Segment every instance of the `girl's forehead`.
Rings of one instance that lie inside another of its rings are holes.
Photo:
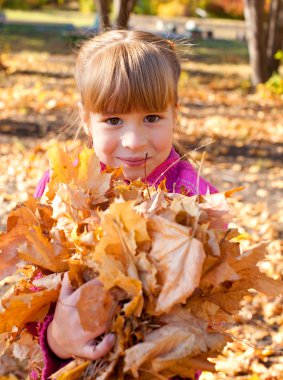
[[[174,105],[169,104],[168,106],[164,108],[153,109],[149,109],[141,108],[129,110],[127,112],[117,109],[106,109],[105,111],[97,112],[93,111],[95,112],[92,113],[103,114],[106,116],[110,116],[114,114],[127,115],[127,116],[134,115],[154,113],[165,113],[169,111],[171,109],[175,108]]]

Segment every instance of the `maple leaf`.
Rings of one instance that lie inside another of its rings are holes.
[[[150,240],[150,238],[147,229],[147,223],[144,217],[140,216],[135,210],[134,207],[135,201],[129,201],[125,202],[115,202],[111,204],[106,213],[112,215],[123,224],[123,226],[126,232],[133,231],[134,233],[135,241],[138,243],[142,243]]]
[[[27,322],[42,321],[48,311],[51,302],[57,300],[59,292],[56,290],[44,290],[38,292],[21,294],[19,295],[12,295],[7,299],[5,301],[5,307],[2,299],[2,309],[0,313],[0,334],[6,332],[12,332],[15,326],[20,332],[22,330]]]
[[[84,330],[91,331],[97,331],[101,330],[101,333],[108,329],[111,324],[112,319],[117,305],[113,296],[110,291],[105,291],[102,285],[100,286],[92,282],[88,282],[82,287],[79,299],[76,305],[80,318],[81,324]]]
[[[202,211],[200,219],[200,223],[209,222],[209,227],[213,229],[226,229],[228,223],[232,220],[231,209],[226,200],[226,197],[224,193],[215,193],[217,194],[212,194],[208,196],[201,196],[201,201],[199,204],[199,206]]]
[[[159,322],[166,323],[166,325],[151,332],[145,336],[144,341],[126,350],[125,355],[125,372],[131,371],[135,377],[138,377],[139,369],[144,366],[152,369],[153,373],[157,374],[169,368],[171,372],[175,369],[172,375],[189,376],[193,376],[195,369],[187,359],[187,357],[196,356],[204,352],[211,350],[219,349],[225,345],[227,341],[223,335],[216,333],[206,333],[207,326],[206,322],[193,316],[187,310],[177,307],[169,313],[158,319]]]
[[[91,196],[91,200],[93,204],[97,204],[107,200],[105,194],[110,187],[111,173],[101,172],[100,168],[99,161],[93,149],[90,149],[84,146],[80,153],[75,151],[73,154],[68,153],[61,149],[59,145],[53,145],[48,152],[51,168],[51,179],[47,186],[46,195],[50,202],[56,195],[59,184],[76,185],[78,191],[80,189]]]
[[[6,233],[0,234],[0,281],[6,277],[12,275],[16,271],[19,260],[17,253],[18,246],[25,241],[25,235],[17,235],[17,231],[12,230]]]
[[[134,259],[136,244],[133,232],[126,232],[123,227],[122,223],[110,214],[104,214],[101,219],[101,225],[104,231],[104,235],[95,247],[95,251],[90,254],[87,262],[90,267],[99,272],[99,279],[107,290],[116,287],[123,289],[133,300],[123,307],[127,315],[134,313],[140,314],[143,302],[142,297],[142,285],[139,279],[137,270]]]
[[[40,227],[40,229],[44,231],[52,226],[55,222],[51,217],[51,210],[49,206],[42,205],[38,205],[36,200],[30,197],[27,201],[20,205],[10,213],[7,222],[7,232],[0,234],[0,279],[1,279],[14,273],[20,260],[18,253],[18,247],[26,241],[26,237],[31,227],[35,226]]]
[[[110,181],[112,176],[111,173],[101,172],[99,160],[94,151],[95,150],[84,147],[79,155],[78,164],[78,169],[77,184],[85,190],[90,192],[93,204],[101,203],[108,199],[104,195],[108,190],[110,186]],[[117,172],[114,173],[117,174]]]
[[[261,273],[257,265],[265,256],[265,246],[254,247],[241,254],[238,229],[227,229],[227,224],[231,219],[231,212],[226,200],[239,188],[220,194],[190,197],[166,192],[165,183],[157,190],[137,180],[129,184],[121,180],[121,171],[108,168],[101,174],[99,161],[93,150],[87,148],[77,149],[69,154],[56,145],[50,153],[52,172],[45,206],[32,199],[13,211],[8,220],[7,232],[0,236],[0,246],[3,258],[0,267],[4,276],[22,265],[16,274],[3,280],[0,284],[8,290],[2,298],[0,330],[3,350],[6,340],[14,340],[16,335],[22,332],[23,344],[15,347],[15,355],[22,357],[31,355],[28,349],[30,341],[24,339],[25,322],[43,319],[51,302],[57,299],[61,281],[61,273],[69,269],[72,284],[75,288],[83,286],[77,304],[82,326],[87,330],[108,329],[116,334],[117,340],[114,350],[108,356],[95,363],[75,360],[54,375],[62,379],[72,378],[77,379],[83,374],[100,380],[110,378],[121,379],[136,376],[144,380],[166,378],[174,376],[193,377],[196,368],[214,372],[214,365],[208,362],[207,358],[218,353],[229,339],[225,332],[239,310],[243,299],[253,288],[274,295],[283,291],[282,284]],[[93,278],[100,282],[101,286],[94,286]],[[55,273],[46,275],[47,270]]]
[[[192,294],[194,290],[199,284],[201,272],[205,257],[203,247],[201,242],[191,236],[191,228],[177,224],[159,216],[155,216],[149,220],[148,224],[150,233],[152,240],[152,247],[149,255],[156,264],[161,281],[161,291],[158,297],[156,305],[156,313],[168,312],[174,304],[183,302]]]
[[[53,272],[62,272],[68,270],[68,264],[66,260],[70,255],[68,250],[63,246],[55,242],[51,243],[42,232],[39,227],[35,227],[28,232],[25,242],[18,247],[18,255],[27,262],[34,264],[47,269]]]

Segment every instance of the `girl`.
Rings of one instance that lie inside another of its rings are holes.
[[[189,196],[216,192],[216,189],[202,178],[198,179],[198,174],[189,162],[182,161],[172,146],[173,130],[176,125],[178,97],[177,87],[181,69],[174,45],[171,41],[156,36],[148,32],[119,30],[106,32],[85,42],[79,50],[76,66],[75,77],[81,97],[79,108],[83,128],[101,162],[102,169],[107,165],[114,168],[121,167],[126,180],[130,181],[140,178],[147,181],[151,185],[158,185],[165,177],[167,189],[171,192],[185,192]],[[55,311],[51,311],[40,328],[40,340],[45,360],[45,366],[42,379],[46,379],[63,365],[73,356],[84,357],[93,360],[100,358],[110,351],[116,338],[111,334],[106,335],[98,345],[94,346],[94,339],[102,334],[104,330],[97,331],[90,333],[83,330],[75,306],[80,294],[82,287],[74,292],[65,275],[60,295]],[[43,194],[46,183],[50,180],[48,171],[38,185],[35,196],[38,198]]]

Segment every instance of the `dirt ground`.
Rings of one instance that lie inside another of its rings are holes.
[[[189,152],[193,159],[200,162],[205,151],[201,174],[222,191],[241,186],[246,187],[231,200],[235,211],[235,225],[247,233],[248,239],[242,246],[266,240],[270,241],[267,258],[260,267],[271,276],[283,279],[282,241],[283,237],[282,191],[283,187],[283,98],[275,98],[263,89],[255,93],[249,91],[248,81],[249,69],[247,65],[209,65],[195,61],[184,64],[180,85],[180,114],[175,138],[185,153]],[[46,149],[57,138],[63,139],[71,135],[71,128],[61,130],[66,125],[76,126],[76,104],[78,98],[72,77],[73,58],[67,56],[23,53],[5,54],[4,61],[8,67],[7,72],[0,72],[0,108],[1,112],[0,131],[0,230],[4,230],[8,212],[20,202],[33,194],[37,182],[48,165]],[[231,330],[234,340],[216,360],[219,373],[215,375],[204,373],[200,379],[282,380],[283,366],[283,298],[270,299],[263,295],[254,295],[246,300],[236,325]],[[5,356],[0,367],[0,376],[12,372],[20,376],[19,367],[14,368]]]

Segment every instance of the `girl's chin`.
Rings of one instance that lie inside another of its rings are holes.
[[[123,174],[126,179],[130,181],[132,181],[145,178],[145,174],[147,175],[150,173],[145,173],[144,168],[139,169],[141,170],[129,170],[121,169],[123,170]]]

